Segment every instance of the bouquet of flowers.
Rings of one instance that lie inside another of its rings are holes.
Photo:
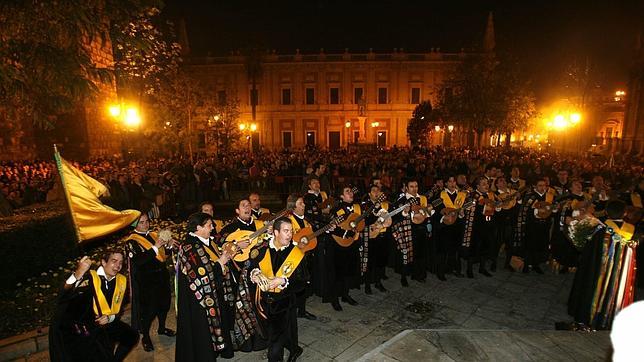
[[[597,229],[597,227],[599,224],[599,220],[593,217],[588,217],[578,220],[573,220],[568,227],[568,234],[574,246],[580,250],[584,247],[588,240],[590,240]]]

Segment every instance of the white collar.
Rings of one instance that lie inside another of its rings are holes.
[[[458,192],[458,189],[455,189],[453,192],[451,191],[447,188],[445,188],[445,191],[450,195],[452,195]]]
[[[519,180],[520,182],[520,178],[514,179],[515,178],[510,178],[510,181],[514,183],[518,182]]]
[[[317,192],[313,190],[310,190],[309,188],[308,193],[313,194],[316,196],[320,195],[320,192],[319,191]]]
[[[535,188],[535,193],[536,193],[540,196],[538,197],[543,197],[541,196],[545,195],[546,192],[542,193],[539,193]]]
[[[141,235],[147,236],[150,232],[149,230],[145,232],[142,232],[135,229],[134,231],[138,234]]]
[[[304,215],[300,216],[293,212],[292,215],[296,217],[301,220],[304,220],[305,216]]]
[[[279,247],[279,248],[274,244],[275,240],[275,238],[271,238],[269,242],[269,247],[277,251],[281,251],[287,248],[289,245]]]
[[[208,246],[210,246],[210,238],[202,238],[202,237],[198,235],[193,232],[189,232],[189,235],[195,237],[196,237],[203,243]]]
[[[239,217],[236,218],[241,222],[246,225],[250,225],[253,223],[253,219],[252,216],[249,222],[246,222]]]
[[[100,266],[96,271],[97,275],[105,277],[105,278],[108,282],[115,278],[115,276],[110,278],[110,277],[107,276],[103,267],[104,266]]]
[[[407,199],[419,197],[419,195],[415,196],[411,195],[411,194],[407,192],[406,191],[405,196]]]

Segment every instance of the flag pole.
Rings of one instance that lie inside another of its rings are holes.
[[[64,192],[67,205],[69,211],[71,215],[72,219],[73,228],[77,239],[77,245],[79,245],[82,240],[81,238],[80,231],[77,225],[74,213],[71,206],[71,200],[70,195],[65,183],[64,174],[62,170],[62,160],[58,151],[56,143],[53,144],[54,152],[54,156],[56,164],[62,187]]]

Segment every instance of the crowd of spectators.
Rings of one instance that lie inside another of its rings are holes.
[[[127,161],[119,158],[94,160],[84,163],[73,162],[76,167],[108,186],[111,195],[103,201],[117,209],[135,208],[149,211],[152,217],[171,217],[191,212],[202,200],[228,200],[232,191],[269,190],[285,194],[300,190],[306,175],[318,171],[321,165],[325,165],[323,185],[332,191],[333,185],[349,182],[361,188],[367,186],[373,178],[379,178],[385,187],[395,190],[404,177],[413,176],[421,180],[421,187],[428,187],[437,179],[452,175],[462,174],[471,177],[482,174],[487,164],[492,164],[507,174],[512,167],[519,167],[522,178],[531,181],[543,176],[554,176],[558,170],[566,169],[571,177],[590,181],[593,176],[601,175],[609,186],[616,190],[626,190],[634,186],[642,176],[642,159],[630,156],[574,155],[528,149],[487,148],[478,150],[463,148],[437,148],[426,149],[393,148],[388,150],[363,149],[319,150],[292,150],[264,151],[259,153],[231,152],[219,157],[199,157],[192,160],[188,157],[146,158]],[[57,181],[55,162],[37,161],[13,161],[0,163],[0,186],[5,199],[14,208],[47,201]]]

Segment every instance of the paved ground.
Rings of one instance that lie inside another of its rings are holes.
[[[335,312],[329,304],[322,304],[319,298],[313,297],[308,304],[308,310],[318,316],[318,321],[299,320],[300,345],[304,348],[303,361],[353,361],[367,355],[403,331],[411,329],[431,330],[492,331],[554,331],[554,322],[571,320],[566,313],[566,303],[573,275],[554,275],[547,271],[545,275],[513,273],[504,270],[497,272],[491,279],[475,273],[475,279],[450,277],[448,282],[441,282],[432,275],[424,285],[410,280],[410,287],[402,288],[393,270],[388,270],[389,279],[384,283],[389,292],[381,293],[374,289],[374,294],[369,296],[355,289],[351,294],[360,304],[354,307],[344,304],[344,312]],[[127,360],[134,361],[174,361],[174,339],[154,335],[153,340],[156,350],[152,353],[145,353],[139,345]],[[246,354],[241,352],[235,356],[235,360],[255,361],[266,357],[263,352]],[[174,313],[168,317],[169,327],[174,328]],[[543,341],[544,337],[536,333],[534,341]],[[607,341],[607,335],[601,333],[598,338]],[[412,360],[413,352],[408,358],[401,356],[400,360]],[[38,360],[46,356],[36,355],[30,360]],[[422,332],[414,331],[413,336]]]
[[[299,320],[300,343],[304,349],[302,361],[325,361],[329,360],[350,361],[355,360],[376,348],[402,331],[407,329],[528,330],[553,330],[555,321],[570,320],[566,313],[566,302],[572,280],[572,275],[535,274],[520,274],[500,271],[491,279],[478,274],[472,279],[451,277],[447,282],[441,282],[432,275],[424,285],[411,280],[410,288],[402,288],[394,271],[388,270],[389,279],[384,283],[389,293],[380,293],[376,289],[371,297],[355,289],[351,294],[360,304],[354,307],[343,304],[344,312],[335,312],[329,304],[322,304],[319,298],[315,297],[310,300],[307,309],[318,316],[318,321]],[[154,354],[146,353],[139,346],[130,360],[147,361],[158,361],[173,360],[174,347],[172,338],[159,337]],[[236,355],[236,360],[257,360],[263,357],[263,353],[241,354]]]

